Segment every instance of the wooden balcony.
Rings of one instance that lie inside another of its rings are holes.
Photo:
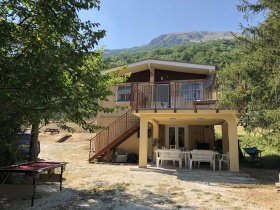
[[[209,84],[199,81],[192,81],[188,82],[181,82],[159,83],[136,83],[132,84],[131,106],[133,110],[137,112],[140,110],[153,110],[157,113],[157,110],[174,110],[175,113],[178,110],[194,110],[196,113],[198,109],[202,109],[206,110],[210,109],[218,111],[216,104],[217,100],[217,93],[213,90]]]

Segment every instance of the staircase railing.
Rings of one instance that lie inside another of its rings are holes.
[[[125,133],[128,130],[134,126],[139,122],[139,118],[137,116],[133,115],[132,110],[128,110],[127,112],[123,114],[123,115],[113,122],[105,129],[96,134],[96,136],[91,139],[90,140],[90,146],[89,159],[96,153],[102,150],[103,149],[112,142],[118,137]]]

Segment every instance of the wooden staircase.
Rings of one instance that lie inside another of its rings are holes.
[[[96,134],[96,136],[91,139],[90,143],[89,162],[102,159],[106,154],[106,161],[109,161],[111,157],[111,151],[127,139],[138,131],[140,127],[140,122],[139,118],[132,113],[132,109],[135,111],[138,112],[138,106],[144,107],[147,100],[147,98],[145,94],[139,90],[137,82],[136,84],[131,84],[132,89],[130,105],[131,105],[131,109],[129,110],[115,121],[108,126],[107,128]]]
[[[96,134],[96,136],[91,139],[90,143],[89,162],[102,159],[106,154],[106,160],[108,161],[110,160],[111,152],[114,149],[128,138],[137,132],[140,127],[140,122],[138,117],[134,115],[133,116],[132,110],[129,110],[115,121],[108,126],[107,128]]]

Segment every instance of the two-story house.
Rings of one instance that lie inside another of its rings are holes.
[[[197,64],[169,61],[154,59],[146,59],[129,65],[121,74],[132,73],[125,84],[121,84],[114,88],[115,95],[112,95],[107,102],[102,101],[100,105],[109,107],[118,106],[126,106],[126,110],[109,114],[99,113],[97,120],[97,124],[108,128],[98,133],[91,141],[89,157],[89,161],[105,157],[109,158],[113,149],[120,148],[128,152],[133,152],[139,154],[139,167],[147,167],[147,159],[153,157],[155,148],[168,148],[172,147],[181,148],[185,150],[200,149],[214,149],[215,134],[214,129],[214,125],[221,125],[222,129],[222,145],[223,153],[229,152],[231,171],[239,171],[237,128],[235,116],[236,110],[224,108],[217,108],[218,95],[213,87],[216,67],[212,65]]]

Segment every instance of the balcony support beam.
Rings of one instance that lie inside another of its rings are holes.
[[[228,131],[229,145],[229,149],[230,167],[230,171],[234,172],[238,172],[239,170],[239,162],[238,147],[237,130],[237,124],[235,119],[234,116],[233,116],[226,119],[228,126]]]
[[[178,112],[177,111],[176,107],[177,97],[177,82],[175,82],[174,93],[174,113]]]
[[[146,168],[147,166],[148,148],[148,118],[140,117],[140,131],[139,148],[139,167],[142,168]]]

